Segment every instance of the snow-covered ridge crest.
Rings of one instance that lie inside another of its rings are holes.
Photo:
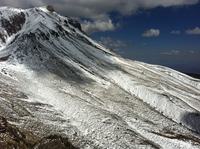
[[[79,23],[75,20],[68,17],[64,17],[43,7],[22,10],[13,8],[4,7],[0,9],[0,36],[1,34],[0,52],[0,117],[4,123],[8,122],[18,127],[21,132],[31,131],[37,137],[31,146],[40,145],[47,140],[67,138],[75,146],[79,148],[106,148],[110,149],[145,148],[194,148],[200,148],[200,138],[198,134],[200,131],[200,80],[192,78],[179,72],[165,67],[153,65],[135,61],[126,60],[95,42],[82,31]],[[21,19],[18,27],[14,28],[11,23],[16,17]],[[6,25],[2,25],[3,19],[11,28]],[[6,130],[2,125],[0,125],[0,130]],[[13,127],[8,127],[12,129],[19,131]],[[56,136],[49,136],[49,134],[55,134]],[[25,133],[25,137],[31,135]]]
[[[78,31],[82,32],[80,23],[77,21],[71,18],[67,17],[63,17],[58,14],[55,12],[50,12],[46,7],[42,7],[26,9],[24,10],[19,8],[5,7],[1,7],[0,10],[0,46],[2,50],[4,46],[8,45],[19,36],[19,37],[23,35],[23,34],[27,34],[36,32],[36,29],[42,29],[44,26],[51,30],[55,31],[59,28],[60,30],[64,29],[60,26],[65,26],[65,30],[69,31],[70,32],[75,32],[75,30],[80,30]]]

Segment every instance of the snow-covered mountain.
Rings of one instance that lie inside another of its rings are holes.
[[[0,147],[39,148],[92,148],[123,149],[158,148],[173,149],[177,148],[190,149],[200,148],[200,80],[193,78],[169,68],[124,59],[90,39],[81,29],[80,24],[75,20],[68,17],[64,17],[43,7],[28,9],[25,10],[16,8],[6,7],[1,7],[0,10],[0,125]]]

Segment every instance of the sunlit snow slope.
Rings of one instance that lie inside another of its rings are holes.
[[[1,7],[0,13],[0,117],[4,117],[8,122],[10,127],[16,127],[16,131],[24,132],[24,136],[33,142],[20,141],[25,143],[24,148],[32,146],[36,148],[42,144],[40,140],[46,138],[51,135],[67,138],[74,148],[91,148],[126,149],[155,148],[176,149],[174,148],[191,149],[200,148],[200,80],[195,79],[181,73],[168,68],[124,59],[90,39],[81,29],[80,24],[75,20],[68,17],[64,17],[43,7],[23,10],[15,8],[5,7]],[[3,135],[7,131],[2,131],[1,119],[0,122],[0,139],[3,139]],[[4,146],[9,145],[4,141]]]

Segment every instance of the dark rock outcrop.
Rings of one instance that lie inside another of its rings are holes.
[[[16,33],[20,30],[21,30],[22,27],[25,22],[25,15],[22,11],[21,13],[19,13],[15,15],[11,16],[9,20],[4,18],[3,17],[0,21],[1,21],[1,27],[4,28],[7,32],[10,37],[11,35]],[[5,41],[4,35],[0,34],[0,38],[4,41]]]
[[[8,123],[7,119],[2,116],[0,116],[0,149],[78,149],[74,146],[73,146],[71,142],[69,142],[68,138],[64,138],[58,135],[52,135],[42,138],[38,137],[38,136],[21,128],[19,129],[15,126]]]
[[[52,5],[49,5],[46,7],[47,9],[48,10],[51,12],[54,12],[55,11]]]

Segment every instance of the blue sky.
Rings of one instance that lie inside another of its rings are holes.
[[[153,64],[157,64],[167,66],[180,71],[190,73],[200,73],[200,4],[199,0],[123,0],[113,0],[111,1],[105,0],[36,0],[0,0],[0,6],[9,6],[25,8],[44,6],[49,4],[53,5],[55,10],[62,15],[65,15],[77,18],[81,23],[83,30],[88,33],[88,35],[100,43],[112,49],[124,57],[134,60],[137,60]]]
[[[113,21],[120,22],[121,26],[114,31],[108,32],[103,32],[95,33],[91,35],[94,39],[102,41],[102,45],[104,42],[102,37],[107,37],[105,40],[109,38],[113,40],[113,42],[119,40],[123,43],[122,46],[118,45],[114,46],[111,45],[110,48],[116,49],[120,54],[127,58],[140,61],[167,66],[176,69],[180,71],[194,73],[200,73],[200,4],[188,6],[176,6],[164,8],[160,7],[148,10],[141,10],[136,14],[129,16],[122,17],[118,17],[118,13],[112,15]],[[159,30],[160,34],[156,36],[148,37],[142,36],[144,32],[152,29]],[[105,43],[109,48],[109,43]],[[195,27],[196,29],[196,35],[195,32]],[[191,32],[188,31],[190,28]],[[192,30],[194,32],[192,35]]]

